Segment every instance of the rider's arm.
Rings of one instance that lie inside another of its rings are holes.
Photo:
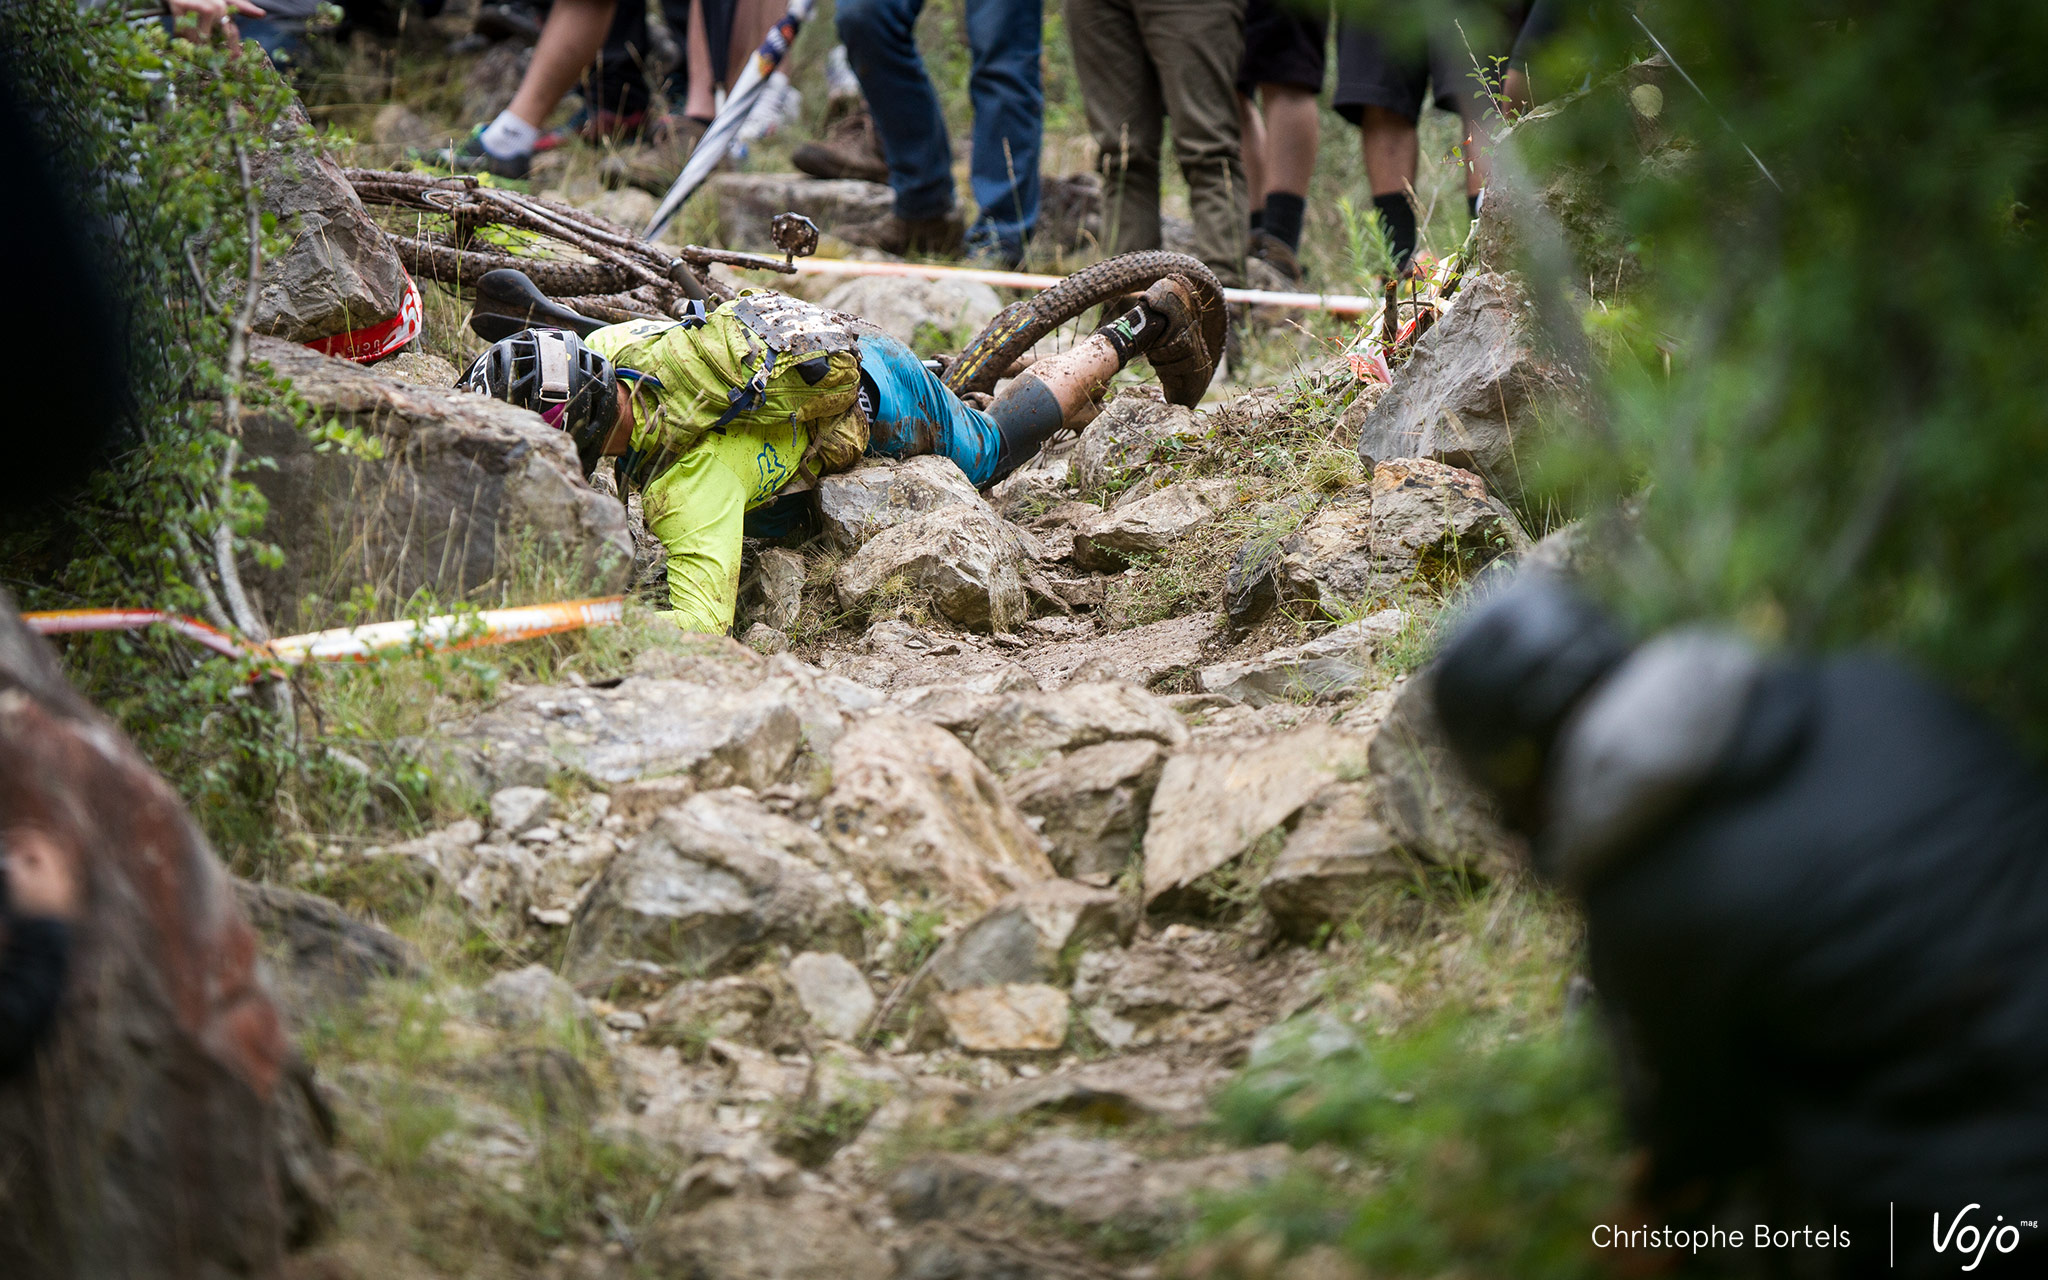
[[[665,546],[672,621],[686,631],[725,633],[731,629],[735,615],[747,488],[731,468],[719,462],[708,448],[692,450],[645,488],[642,498],[647,527]]]

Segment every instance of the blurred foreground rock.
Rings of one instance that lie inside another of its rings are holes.
[[[25,629],[0,593],[0,816],[41,826],[80,850],[84,916],[75,930],[67,992],[52,1034],[31,1071],[0,1084],[0,1149],[8,1153],[0,1187],[0,1258],[9,1277],[164,1277],[273,1275],[291,1241],[308,1236],[326,1216],[329,1174],[323,1113],[307,1092],[305,1073],[292,1062],[278,1007],[258,979],[259,941],[236,904],[234,886],[169,788],[113,727],[66,686],[48,646]]]

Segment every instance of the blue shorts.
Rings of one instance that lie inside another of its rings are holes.
[[[965,405],[903,344],[885,335],[862,335],[858,341],[864,379],[873,383],[877,402],[872,407],[868,453],[896,459],[935,452],[954,461],[977,488],[994,479],[1003,449],[1000,435],[989,415]]]

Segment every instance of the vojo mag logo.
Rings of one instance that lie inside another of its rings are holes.
[[[1932,1242],[1936,1254],[1951,1254],[1961,1261],[1960,1271],[1975,1271],[1989,1253],[2008,1254],[2020,1247],[2022,1230],[2038,1230],[2037,1220],[2007,1221],[2003,1215],[1995,1215],[1989,1223],[1970,1217],[1983,1207],[1973,1201],[1949,1219],[1945,1228],[1942,1215],[1938,1212],[1933,1215]]]

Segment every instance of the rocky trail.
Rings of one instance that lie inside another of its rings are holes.
[[[871,463],[820,484],[824,536],[801,548],[750,544],[738,640],[667,633],[610,678],[507,687],[490,706],[438,723],[405,747],[478,798],[475,815],[398,843],[329,842],[281,877],[375,913],[398,884],[450,904],[474,945],[457,973],[424,965],[414,945],[297,889],[248,886],[244,895],[314,1041],[320,1091],[359,1150],[389,1141],[424,1104],[438,1117],[415,1159],[439,1183],[519,1196],[546,1177],[567,1132],[675,1169],[647,1205],[613,1205],[606,1226],[576,1223],[546,1260],[545,1274],[741,1277],[1086,1277],[1157,1274],[1203,1200],[1322,1158],[1219,1141],[1210,1101],[1238,1070],[1288,1036],[1344,1048],[1410,997],[1357,977],[1356,947],[1327,945],[1365,914],[1399,918],[1402,888],[1439,875],[1472,885],[1510,875],[1507,844],[1438,746],[1413,664],[1445,592],[1531,552],[1516,515],[1474,474],[1425,457],[1358,465],[1341,437],[1317,488],[1287,487],[1242,461],[1258,440],[1340,437],[1344,412],[1296,385],[1189,412],[1127,390],[1087,429],[983,495],[943,458]],[[436,520],[432,420],[485,410],[399,378],[345,369],[333,374],[423,473],[377,490],[408,495],[406,528]],[[366,1275],[414,1212],[345,1151],[338,1195],[350,1232],[322,1249]],[[567,504],[562,536],[613,547],[637,538],[635,580],[657,596],[661,562],[630,506]],[[397,577],[424,572],[416,548],[380,560]],[[557,473],[527,463],[523,505]],[[359,558],[389,550],[367,516]],[[520,440],[559,451],[544,429]],[[321,369],[298,379],[318,399]]]

